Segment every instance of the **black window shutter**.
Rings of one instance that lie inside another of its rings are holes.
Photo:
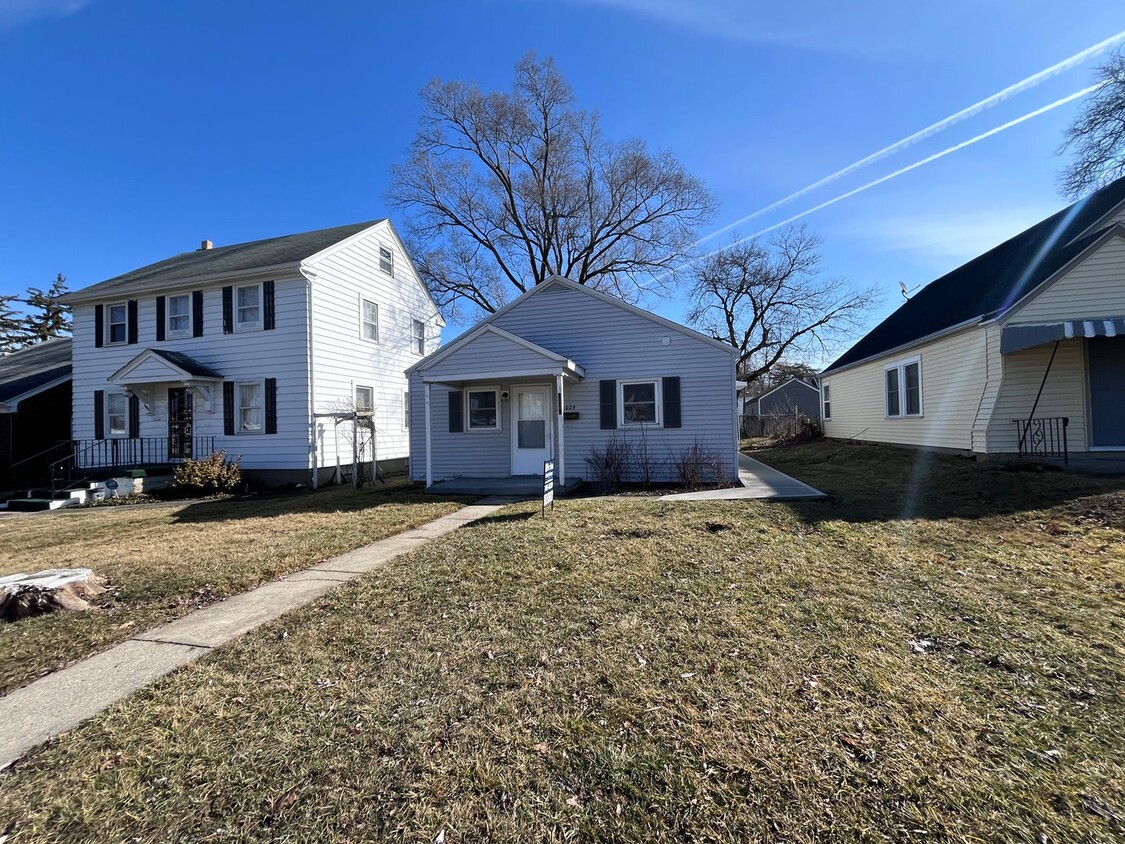
[[[156,341],[163,341],[165,338],[166,297],[159,295],[156,299]]]
[[[133,394],[129,396],[128,409],[129,418],[128,423],[129,438],[138,438],[140,435],[140,401],[137,395]]]
[[[204,325],[203,318],[203,291],[199,290],[192,293],[193,318],[192,320],[193,330],[193,337],[198,337],[203,336],[203,329]]]
[[[448,394],[448,428],[451,433],[463,432],[463,391],[450,391]]]
[[[95,439],[104,439],[105,435],[105,416],[104,412],[105,408],[104,395],[104,391],[98,390],[94,392],[94,435]]]
[[[224,334],[232,334],[234,329],[233,314],[233,287],[227,286],[222,288],[223,331]]]
[[[604,430],[612,430],[617,428],[616,408],[617,402],[617,380],[601,380],[599,384],[600,392],[600,428]]]
[[[104,305],[95,305],[94,314],[95,347],[102,347],[104,342]]]
[[[128,329],[128,344],[136,344],[138,341],[138,305],[137,300],[128,300],[127,307]]]
[[[663,404],[663,428],[682,428],[681,393],[681,378],[677,377],[663,377],[662,382]]]
[[[263,330],[271,330],[275,328],[275,308],[274,281],[270,280],[263,283]]]
[[[224,434],[228,436],[234,435],[235,432],[234,427],[235,411],[234,404],[234,382],[223,382],[223,404]]]
[[[265,381],[265,394],[264,398],[265,420],[265,434],[277,434],[277,378],[267,378]]]

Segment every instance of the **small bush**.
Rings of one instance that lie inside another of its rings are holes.
[[[173,476],[176,489],[188,494],[206,494],[229,493],[235,491],[242,482],[242,478],[238,459],[228,460],[225,449],[195,461],[190,459],[174,468]]]
[[[697,489],[707,482],[718,483],[724,480],[726,475],[726,465],[722,457],[717,451],[710,449],[700,440],[696,439],[677,454],[672,455],[671,462],[681,483],[689,489]]]
[[[610,494],[626,476],[629,470],[632,449],[628,443],[613,434],[607,440],[604,449],[593,447],[584,459],[592,476],[591,480],[596,486],[601,494]]]

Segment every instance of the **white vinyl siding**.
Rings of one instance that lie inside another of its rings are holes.
[[[1006,320],[1005,324],[1040,324],[1087,318],[1125,317],[1125,239],[1113,237],[1082,262],[1042,291]]]

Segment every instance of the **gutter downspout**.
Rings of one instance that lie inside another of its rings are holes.
[[[307,308],[309,381],[308,392],[309,457],[310,471],[310,487],[315,491],[318,487],[318,468],[319,458],[317,446],[315,405],[315,376],[314,315],[312,281],[316,274],[302,264],[299,269],[306,282],[306,302]]]

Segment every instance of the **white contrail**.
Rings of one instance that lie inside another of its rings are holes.
[[[913,163],[833,198],[780,222],[760,230],[754,234],[739,238],[721,248],[708,253],[701,257],[710,257],[732,246],[751,240],[883,183],[939,159],[1080,98],[1103,86],[1106,82],[1099,82],[1069,95],[980,134]]]
[[[719,229],[701,238],[695,244],[701,244],[749,221],[871,164],[911,146],[1041,83],[1046,80],[1071,69],[1125,40],[1125,30],[1024,79],[976,103],[825,177],[777,201]]]

